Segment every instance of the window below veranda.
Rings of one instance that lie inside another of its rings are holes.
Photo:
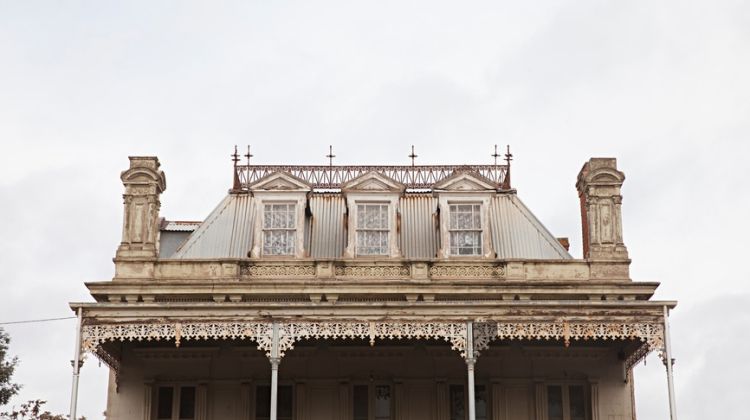
[[[295,253],[296,227],[296,205],[288,203],[276,203],[272,204],[265,204],[263,214],[263,255],[292,255]]]
[[[294,410],[293,385],[279,385],[277,397],[277,420],[292,420]],[[270,402],[271,390],[269,385],[259,385],[256,387],[255,420],[266,420],[270,419]]]
[[[448,226],[450,246],[450,254],[461,256],[470,255],[482,255],[482,237],[481,204],[451,204],[449,207],[449,222]]]
[[[356,251],[357,255],[387,255],[389,252],[389,237],[388,204],[376,203],[370,203],[366,204],[357,204],[356,245]]]
[[[366,385],[354,385],[352,389],[352,400],[353,420],[392,420],[391,385],[376,385],[372,386]]]
[[[157,395],[156,420],[191,420],[195,419],[195,414],[196,388],[193,386],[160,386],[157,390]]]
[[[453,384],[449,388],[449,416],[450,420],[464,420],[468,419],[468,397],[466,394],[464,385]],[[475,385],[475,414],[476,420],[489,420],[489,408],[488,387],[484,385]]]
[[[589,409],[587,390],[583,385],[548,385],[547,391],[548,420],[589,420]]]

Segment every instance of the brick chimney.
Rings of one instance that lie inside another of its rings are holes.
[[[617,170],[616,158],[592,158],[584,164],[578,176],[576,187],[578,191],[581,205],[583,241],[583,255],[585,259],[596,260],[628,260],[628,253],[623,241],[621,210],[621,187],[625,177],[624,173]]]
[[[121,178],[125,191],[123,196],[124,202],[124,212],[122,236],[122,240],[116,254],[116,258],[155,258],[158,254],[157,246],[159,226],[160,195],[166,188],[165,174],[159,170],[160,164],[157,157],[148,157],[130,156],[130,169],[121,172]]]

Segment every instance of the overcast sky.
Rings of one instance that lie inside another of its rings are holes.
[[[570,236],[575,257],[581,257],[580,216],[574,182],[581,165],[591,156],[614,156],[627,177],[623,190],[624,236],[631,255],[633,280],[663,282],[655,298],[681,301],[672,318],[678,410],[681,419],[746,419],[750,342],[750,275],[748,267],[750,216],[750,2],[744,1],[413,1],[201,2],[179,1],[0,1],[0,322],[72,315],[68,301],[91,301],[83,282],[111,279],[122,219],[120,171],[128,167],[127,155],[158,155],[168,179],[162,199],[162,215],[170,219],[203,220],[231,186],[231,147],[251,143],[256,163],[325,163],[328,144],[333,144],[337,164],[408,163],[409,146],[414,143],[419,163],[490,163],[493,144],[510,144],[514,153],[513,182],[523,200],[556,236]],[[41,324],[4,326],[12,338],[11,351],[21,359],[14,379],[25,386],[13,403],[41,397],[57,412],[68,412],[75,323],[69,320]],[[636,370],[636,403],[640,420],[668,418],[664,367],[654,354]],[[90,357],[82,370],[80,412],[93,420],[105,409],[107,370]]]

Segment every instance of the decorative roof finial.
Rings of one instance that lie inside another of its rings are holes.
[[[501,156],[498,152],[497,147],[498,147],[496,143],[494,146],[494,153],[491,155],[494,159],[494,165],[497,166],[497,158]]]
[[[251,154],[250,151],[250,145],[247,145],[247,153],[243,156],[246,157],[248,167],[250,164],[250,159],[255,156]]]
[[[411,160],[412,166],[415,166],[415,158],[419,156],[415,154],[414,145],[411,145],[411,154],[407,156],[412,159]]]
[[[333,162],[333,158],[337,157],[335,156],[337,155],[333,155],[332,150],[332,145],[329,145],[329,154],[325,156],[328,158],[329,158],[329,166],[332,167]]]
[[[506,163],[506,172],[504,181],[503,186],[504,189],[509,190],[511,189],[511,161],[513,160],[513,156],[510,151],[509,144],[506,147],[506,154],[504,155]]]
[[[238,191],[241,189],[241,185],[237,165],[239,161],[239,157],[237,145],[234,145],[234,153],[231,155],[233,164],[233,191]]]
[[[236,167],[238,162],[239,162],[239,158],[237,145],[235,145],[234,148],[234,152],[231,156],[234,167]]]

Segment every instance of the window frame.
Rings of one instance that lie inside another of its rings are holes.
[[[261,255],[265,257],[286,257],[295,256],[297,252],[297,243],[299,231],[298,220],[298,203],[295,201],[279,200],[281,201],[263,201],[260,213],[261,244],[260,245]],[[283,205],[287,206],[286,214],[291,214],[292,227],[266,227],[266,215],[268,207]],[[287,244],[287,253],[279,253],[267,252],[266,242],[267,232],[284,232],[288,235],[291,232],[290,244]],[[291,212],[288,208],[291,207]]]
[[[447,241],[448,254],[452,257],[481,257],[484,253],[485,244],[484,243],[485,218],[483,212],[485,204],[481,201],[448,201],[448,219],[446,224],[447,228]],[[472,206],[471,215],[473,221],[475,208],[479,219],[479,227],[465,228],[453,227],[452,223],[454,211],[454,208],[459,206]],[[458,252],[454,252],[454,249],[459,250],[460,246],[453,246],[453,233],[459,234],[463,232],[472,232],[478,235],[478,247],[473,247],[477,253],[465,254]]]
[[[358,257],[380,257],[389,256],[391,252],[391,203],[387,201],[360,201],[355,201],[356,211],[354,223],[354,228],[355,232],[354,239],[354,254]],[[385,216],[386,228],[374,228],[360,227],[359,221],[360,219],[360,207],[370,207],[378,206],[385,209]],[[380,232],[385,238],[385,244],[380,253],[361,253],[360,249],[366,247],[360,247],[360,232],[364,233],[369,232]]]

